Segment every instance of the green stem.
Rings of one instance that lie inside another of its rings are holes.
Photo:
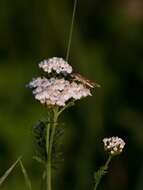
[[[47,187],[46,189],[48,190],[52,190],[52,162],[51,164],[52,158],[52,150],[54,138],[55,132],[56,127],[58,118],[58,108],[54,108],[56,109],[53,109],[53,121],[48,124],[47,129],[46,147],[47,151],[47,162],[46,166],[47,176]]]
[[[106,172],[108,168],[110,162],[112,158],[112,157],[110,154],[109,156],[104,166],[103,165],[104,170],[102,174],[101,172],[100,178],[99,176],[98,181],[96,181],[95,185],[93,190],[97,190],[98,185],[99,185],[102,178],[104,174],[104,172]]]
[[[58,113],[58,117],[68,108],[74,105],[74,101],[67,103],[64,107],[60,109]]]
[[[48,161],[49,151],[49,145],[50,133],[51,123],[49,122],[47,127],[46,140],[46,144],[47,158],[46,170],[48,171],[46,171],[47,175],[47,182],[46,186],[47,188],[45,189],[49,190],[50,188],[50,176],[49,178],[50,174],[50,169],[48,165]]]
[[[76,9],[77,5],[77,0],[75,0],[74,3],[74,5],[72,17],[70,29],[69,38],[67,50],[66,57],[66,61],[68,61],[69,55],[71,44],[72,37],[74,24],[75,18]]]
[[[110,162],[112,158],[112,154],[111,156],[110,154],[105,164],[105,168],[108,168]]]

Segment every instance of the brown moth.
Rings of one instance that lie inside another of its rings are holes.
[[[82,74],[76,73],[72,73],[71,76],[74,81],[79,81],[80,82],[84,85],[89,88],[100,87],[100,85],[95,82],[88,79],[81,75]]]

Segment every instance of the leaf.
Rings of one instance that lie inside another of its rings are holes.
[[[41,164],[45,164],[45,163],[41,158],[37,156],[33,156],[33,159],[37,161],[37,162]]]
[[[34,126],[33,131],[35,139],[36,147],[37,151],[37,155],[40,156],[43,161],[45,161],[47,159],[46,144],[46,123],[44,121],[40,121]]]
[[[62,137],[64,133],[64,129],[60,126],[57,127],[59,128],[56,128],[54,139],[53,143],[52,152],[52,166],[54,169],[58,169],[58,166],[62,163],[63,163],[64,158],[63,160],[62,145],[62,139],[63,141]]]
[[[94,173],[94,177],[95,181],[97,181],[103,176],[107,173],[107,169],[109,169],[105,166],[104,166],[100,167],[100,169],[96,172]]]
[[[26,170],[20,158],[19,163],[21,167],[22,172],[24,176],[26,185],[28,190],[29,190],[33,189],[31,187],[31,182],[29,178]]]
[[[15,167],[18,163],[20,161],[21,157],[20,157],[15,161],[17,162],[14,162],[11,166],[4,174],[0,179],[0,187],[3,183],[7,178]]]

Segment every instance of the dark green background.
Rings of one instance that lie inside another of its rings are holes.
[[[62,116],[61,121],[65,123],[66,131],[64,137],[64,153],[65,161],[54,174],[54,190],[92,190],[93,184],[93,173],[106,159],[106,154],[104,153],[102,139],[107,136],[116,135],[123,138],[126,142],[126,146],[123,154],[115,158],[111,164],[110,171],[107,176],[103,179],[99,189],[104,190],[143,190],[143,78],[143,4],[141,0],[110,1],[98,0],[79,0],[76,16],[76,20],[69,61],[72,66],[81,73],[91,79],[96,81],[103,87],[96,90],[93,96],[76,103],[76,106],[71,108]],[[1,0],[0,5],[0,176],[16,160],[19,155],[23,155],[23,161],[27,169],[32,180],[33,190],[39,190],[42,171],[41,166],[31,158],[35,153],[35,149],[32,134],[32,126],[40,119],[45,117],[47,112],[32,96],[30,90],[24,87],[34,76],[39,76],[38,63],[42,59],[56,56],[65,57],[73,5],[73,1],[65,0],[16,0],[12,1],[8,0]],[[17,167],[16,169],[1,188],[3,190],[26,190],[21,170]]]

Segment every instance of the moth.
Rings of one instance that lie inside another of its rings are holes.
[[[88,88],[100,87],[100,85],[95,82],[90,80],[78,73],[72,73],[71,76],[74,81],[76,81],[80,82]]]

